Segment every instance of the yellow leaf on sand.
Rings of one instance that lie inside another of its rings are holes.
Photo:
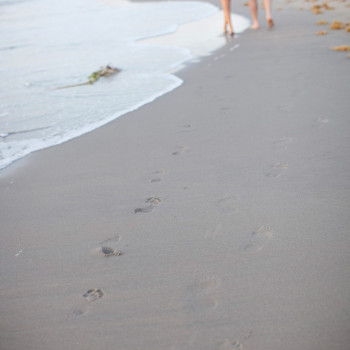
[[[333,30],[340,30],[344,28],[344,24],[343,23],[338,21],[335,21],[331,24],[330,29]]]
[[[342,46],[339,46],[331,48],[332,50],[337,51],[341,51],[343,52],[350,51],[350,46],[344,45],[340,45]]]

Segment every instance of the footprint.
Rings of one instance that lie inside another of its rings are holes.
[[[117,249],[110,247],[106,246],[102,246],[104,247],[101,247],[101,253],[106,257],[114,256],[118,256],[122,254],[122,253],[117,250]]]
[[[196,287],[199,289],[197,290],[205,291],[212,290],[216,289],[221,286],[221,280],[215,277],[206,277],[197,282]]]
[[[122,237],[123,236],[117,235],[113,236],[115,237],[109,238],[101,242],[101,245],[106,244],[115,244],[120,241],[121,241]]]
[[[186,124],[182,126],[181,130],[177,131],[183,133],[185,132],[188,133],[193,131],[192,126],[191,124]]]
[[[151,181],[149,182],[153,183],[162,181],[163,179],[162,175],[164,174],[164,171],[160,170],[156,170],[158,171],[153,172]]]
[[[163,180],[163,176],[161,176],[165,173],[164,172],[163,170],[157,170],[153,172],[152,175],[151,183],[158,182],[162,181]]]
[[[22,248],[21,250],[20,250],[15,254],[15,258],[16,257],[20,256],[23,252]]]
[[[161,199],[156,197],[150,197],[144,202],[150,204],[146,207],[133,209],[135,214],[140,213],[148,213],[152,211],[153,211],[154,207],[161,203]]]
[[[260,226],[251,233],[248,238],[248,242],[245,244],[244,249],[245,251],[249,251],[256,252],[260,251],[265,247],[269,240],[273,238],[274,234],[272,230],[268,227]]]
[[[208,310],[212,310],[216,308],[219,304],[219,300],[216,294],[218,288],[220,287],[221,283],[219,279],[215,277],[206,277],[196,282],[189,288],[191,297],[190,300],[190,307],[193,311],[198,312],[202,312]]]
[[[228,75],[224,77],[223,80],[224,81],[232,80],[234,77],[233,75]]]
[[[226,98],[222,95],[215,95],[217,94],[213,95],[212,94],[212,98],[218,101],[221,101],[225,99]]]
[[[223,225],[219,224],[213,229],[209,230],[208,229],[205,233],[204,237],[207,239],[215,239],[220,232],[222,228],[222,226]]]
[[[294,97],[301,96],[305,95],[306,90],[305,89],[295,88],[291,93],[292,96]]]
[[[319,118],[316,120],[316,124],[312,125],[315,126],[317,126],[322,127],[326,125],[328,122],[329,124],[329,119],[325,118]]]
[[[240,46],[240,44],[236,44],[230,48],[229,51],[231,51],[231,52],[239,48]]]
[[[253,330],[250,330],[249,333],[247,333],[244,337],[244,339],[250,339],[253,335]]]
[[[282,104],[278,106],[279,110],[284,112],[288,112],[292,109],[293,105],[291,104]]]
[[[73,308],[72,314],[74,318],[78,318],[84,316],[88,311],[88,306],[87,308],[86,303],[83,303],[86,305],[80,305],[80,306],[75,308],[74,310]]]
[[[284,137],[274,141],[273,144],[275,148],[283,149],[287,149],[287,146],[293,142],[293,138],[291,137]]]
[[[225,114],[232,110],[230,107],[223,107],[220,109],[220,113]]]
[[[188,152],[189,150],[189,148],[185,146],[178,146],[176,151],[173,152],[172,155],[181,155]]]
[[[234,195],[233,195],[222,198],[217,203],[217,204],[219,211],[225,214],[229,214],[235,212],[236,210],[236,203],[238,199],[239,201],[239,197]]]
[[[73,315],[76,317],[80,317],[82,316],[87,312],[81,309],[75,309],[74,311],[73,309]]]
[[[147,199],[146,202],[147,203],[149,203],[153,205],[157,205],[161,203],[161,199],[156,197],[151,197]]]
[[[277,162],[271,166],[271,171],[265,175],[268,177],[272,177],[276,178],[281,176],[288,168],[288,163]]]
[[[212,59],[215,61],[216,61],[225,57],[226,55],[227,54],[223,54],[216,56]]]
[[[99,246],[91,251],[92,254],[99,257],[105,257],[118,256],[123,254],[121,252],[117,250],[117,245],[121,238],[121,237],[117,235],[117,236],[114,237],[100,242]]]
[[[242,343],[239,343],[241,342],[237,340],[233,340],[226,338],[222,344],[220,345],[219,350],[243,350],[244,348]]]
[[[85,294],[82,295],[89,301],[97,301],[95,300],[100,299],[104,296],[104,292],[101,289],[91,288],[93,289],[89,289]]]
[[[140,213],[147,213],[152,212],[154,207],[152,206],[147,206],[149,207],[139,208],[134,209],[134,212],[135,214]]]

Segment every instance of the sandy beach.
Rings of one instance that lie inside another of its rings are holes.
[[[34,153],[0,172],[1,222],[0,272],[1,290],[0,350],[7,350],[140,350],[350,350],[350,112],[350,52],[335,52],[330,47],[350,44],[350,33],[345,30],[329,30],[329,24],[335,20],[350,22],[350,9],[347,2],[328,2],[336,8],[315,16],[311,7],[324,2],[274,2],[275,29],[268,30],[261,11],[261,29],[247,31],[228,40],[224,47],[197,63],[189,64],[177,74],[185,83],[169,94],[88,134],[56,147]],[[241,3],[232,3],[232,11],[249,17],[249,9]],[[318,20],[328,20],[328,25],[317,25]],[[327,35],[316,35],[326,29]],[[219,1],[209,1],[219,7]]]

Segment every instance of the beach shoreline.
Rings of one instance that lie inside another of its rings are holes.
[[[323,37],[317,35],[319,19],[335,20],[336,12],[327,12],[320,17],[291,4],[275,3],[275,27],[271,32],[262,20],[259,32],[250,30],[229,40],[226,46],[195,64],[190,64],[176,74],[185,82],[174,91],[90,133],[57,146],[34,153],[3,170],[0,177],[1,212],[1,294],[0,349],[5,350],[117,349],[126,350],[184,349],[195,350],[295,350],[348,350],[350,307],[349,293],[350,205],[348,90],[350,61],[346,52],[335,52],[328,48],[349,42],[350,34],[344,31],[331,31]],[[243,5],[241,11],[231,10],[249,16],[249,9]],[[346,9],[345,3],[331,2],[336,6]]]

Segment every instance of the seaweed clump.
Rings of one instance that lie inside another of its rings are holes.
[[[319,15],[317,14],[322,14],[323,12],[321,10],[321,6],[319,5],[314,5],[311,9],[313,13]]]
[[[64,86],[56,88],[55,90],[70,88],[75,87],[94,84],[96,81],[102,77],[107,77],[117,73],[121,71],[120,69],[112,67],[108,65],[106,65],[106,66],[97,71],[93,72],[88,78],[89,79],[87,82],[71,85]]]
[[[106,77],[114,74],[121,71],[119,69],[111,67],[112,66],[107,65],[99,70],[92,73],[89,77],[89,84],[93,84],[95,82],[101,77]]]
[[[348,52],[350,52],[350,46],[344,45],[340,45],[342,46],[338,46],[331,48],[331,49],[335,51]]]
[[[333,30],[340,30],[344,28],[345,27],[343,23],[338,21],[335,21],[331,24],[330,29]]]

